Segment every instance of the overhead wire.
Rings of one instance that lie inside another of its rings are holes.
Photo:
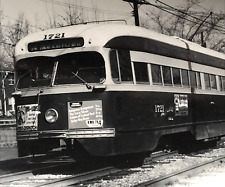
[[[170,11],[165,9],[161,7],[161,8],[152,4],[152,6],[153,6],[163,11],[168,13],[177,17],[179,17],[185,20],[193,23],[198,24],[198,22],[196,22],[187,18],[184,17],[175,13],[171,12]],[[146,12],[145,11],[146,15],[148,15],[148,16],[150,15]]]
[[[113,11],[102,9],[97,8],[97,5],[94,5],[94,4],[93,0],[92,1],[92,6],[93,8],[75,4],[67,3],[55,0],[39,0],[47,3],[49,3],[54,4],[60,6],[68,7],[68,6],[77,8],[91,12],[93,12],[92,15],[92,16],[96,21],[100,21],[97,18],[97,13],[100,13],[104,15],[104,18],[107,14],[109,15],[113,15],[114,18],[117,14],[117,18],[118,16],[120,20],[124,18],[121,18],[121,16],[124,17],[130,17],[133,15],[129,12],[125,12]],[[113,16],[106,16],[109,18],[106,20],[110,20],[115,19],[111,17]]]
[[[170,11],[179,11],[179,12],[184,14],[188,16],[191,16],[190,15],[178,9],[171,7],[173,6],[168,5],[168,7],[172,8],[172,10],[170,9],[169,11],[169,9],[162,6],[159,6],[151,3],[147,1],[146,1],[148,5],[150,5],[159,9],[163,11],[173,15],[181,18],[187,21],[197,24],[199,24],[199,22],[192,20],[183,16],[177,14],[173,12]],[[216,30],[224,34],[225,34],[225,29],[224,27],[220,27],[222,28],[222,30],[218,28],[215,28],[216,26],[219,27],[221,26],[213,25],[215,26],[214,29],[215,30]],[[198,18],[198,21],[203,21],[202,19]],[[206,27],[208,27],[208,25],[204,24],[202,24]],[[194,17],[196,16],[192,16],[190,17],[195,18],[196,20],[197,16],[196,18]],[[148,14],[148,16],[150,15],[145,12],[147,16]],[[208,22],[206,22],[209,24],[212,24]],[[163,3],[166,5],[168,4]],[[155,0],[157,1],[159,0]]]
[[[117,11],[114,11],[102,9],[98,9],[84,6],[76,5],[72,4],[72,5],[68,3],[63,2],[55,0],[39,0],[41,1],[49,3],[52,3],[56,5],[62,6],[66,6],[66,7],[70,6],[80,8],[82,8],[89,11],[96,12],[96,11],[98,12],[110,14],[124,15],[128,15],[129,14],[130,16],[130,13],[121,12]]]
[[[191,15],[190,14],[179,9],[175,8],[174,7],[167,4],[159,0],[155,0],[155,1],[160,3],[170,8],[175,10],[176,11],[186,15],[200,21],[204,21],[203,20],[195,16]],[[217,27],[224,29],[225,29],[225,27],[224,27],[217,25]],[[213,24],[207,21],[205,21],[205,23],[211,24]]]
[[[165,6],[162,6],[150,3],[151,2],[146,1],[148,5],[154,6],[155,7],[163,11],[173,15],[181,18],[187,21],[197,24],[199,24],[199,22],[192,20],[183,16],[182,16],[170,11],[174,11],[179,12],[190,17],[199,21],[203,21],[203,20],[195,16],[188,14],[188,13],[169,5],[159,0],[155,0],[155,1],[160,3],[164,5]],[[54,0],[39,0],[49,3],[53,3],[57,5],[64,6],[72,6],[88,10],[88,11],[92,11],[96,12],[96,11],[105,13],[109,14],[113,14],[130,16],[132,15],[131,13],[127,13],[115,11],[112,11],[101,9],[92,8],[83,6],[75,5],[73,5],[66,3]],[[213,28],[216,30],[224,33],[225,32],[225,28],[219,25],[213,25],[217,28]],[[2,16],[18,21],[18,19],[15,19],[9,16],[2,14],[1,14]],[[31,27],[42,30],[42,28],[29,24]],[[207,22],[205,23],[209,24],[211,24],[213,23]],[[149,17],[149,14],[145,12],[147,16],[148,15]],[[206,26],[205,24],[203,25]]]
[[[12,20],[17,21],[21,21],[18,19],[16,19],[4,14],[1,14],[1,16],[6,17]],[[29,23],[29,27],[30,26],[37,29],[44,30],[42,28],[35,26]],[[9,27],[12,28],[10,26],[4,25],[4,27]],[[2,24],[1,26],[3,26]]]
[[[42,1],[49,3],[53,3],[60,6],[69,6],[69,5],[73,7],[81,8],[89,11],[94,11],[94,12],[96,11],[102,13],[109,14],[111,14],[121,16],[131,16],[131,13],[127,13],[115,11],[106,10],[102,9],[98,9],[96,10],[96,8],[87,7],[78,5],[71,5],[67,3],[62,2],[53,0],[39,0]],[[19,19],[16,19],[2,13],[1,12],[1,16],[15,21],[19,21]],[[30,27],[31,25],[31,27],[36,29],[43,30],[43,28],[29,24]],[[11,27],[9,26],[4,25],[6,26],[1,25],[4,27]]]

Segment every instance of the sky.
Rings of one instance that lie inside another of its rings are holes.
[[[54,10],[55,14],[59,14],[59,13],[64,11],[65,10],[65,6],[60,6],[60,2],[65,3],[70,2],[75,4],[79,6],[84,6],[86,11],[87,12],[93,16],[96,14],[92,9],[96,9],[101,12],[99,13],[101,16],[110,17],[113,19],[117,19],[125,16],[125,18],[129,16],[127,16],[128,13],[129,15],[132,10],[129,4],[120,0],[113,0],[113,4],[111,0],[63,0],[54,0],[58,3],[52,5],[51,0],[0,0],[1,4],[1,8],[0,8],[3,12],[4,21],[5,20],[10,20],[12,21],[17,18],[20,12],[24,12],[27,18],[33,22],[43,23],[47,21],[49,19],[49,15],[52,15],[52,10]],[[110,11],[110,14],[107,14],[107,11]]]
[[[0,0],[0,9],[2,13],[2,24],[13,23],[18,17],[19,13],[24,13],[25,18],[27,18],[34,25],[42,25],[47,24],[50,17],[54,14],[59,14],[64,11],[65,12],[66,7],[62,5],[69,2],[73,3],[78,6],[82,6],[84,7],[86,19],[90,21],[94,19],[102,20],[105,19],[124,19],[128,21],[133,22],[133,18],[131,14],[132,9],[130,5],[122,0]],[[211,11],[215,13],[225,13],[225,0],[202,0],[200,6],[196,6],[196,10],[209,12]],[[185,1],[179,0],[161,0],[161,1],[170,5],[178,8],[182,6]],[[141,8],[146,11],[148,5],[142,5]],[[155,0],[147,0],[151,3],[155,3]],[[50,3],[54,1],[56,3]]]

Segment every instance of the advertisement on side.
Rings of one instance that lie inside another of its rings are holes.
[[[27,105],[21,105],[17,106],[17,127],[18,131],[34,131],[38,130],[38,116],[39,112],[38,108],[38,104],[29,104]]]

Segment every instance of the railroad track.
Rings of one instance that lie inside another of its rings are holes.
[[[122,172],[124,170],[113,167],[105,167],[107,168],[103,168],[96,170],[87,172],[72,176],[62,179],[51,181],[46,183],[40,186],[52,187],[59,186],[64,186],[75,185],[84,182],[88,180],[92,180],[97,178],[101,178],[107,176]],[[170,157],[177,154],[178,152],[176,151],[174,151],[169,153],[159,152],[155,153],[152,157],[149,157],[145,159],[144,164],[148,164],[156,161],[162,159]]]
[[[35,170],[24,171],[0,176],[0,186],[23,186],[23,185],[35,187],[44,186],[67,186],[73,184],[79,183],[84,181],[89,180],[108,175],[121,171],[121,169],[117,169],[113,167],[108,167],[92,170],[87,172],[83,172],[76,174],[64,175],[66,174],[51,174],[48,172],[50,169],[53,170],[60,166],[66,167],[65,163],[64,165],[58,165],[56,166],[39,168]],[[48,174],[37,174],[41,171],[39,170],[46,170],[44,171]],[[68,168],[72,167],[68,164]]]
[[[102,186],[100,185],[107,186],[127,186],[128,184],[132,186],[166,186],[172,184],[182,177],[182,176],[185,177],[194,175],[203,171],[207,168],[215,164],[217,164],[224,161],[225,160],[225,156],[224,155],[217,157],[211,156],[213,157],[207,158],[209,160],[205,161],[201,161],[197,164],[192,162],[192,166],[189,165],[185,168],[179,170],[179,165],[176,170],[176,171],[166,174],[160,175],[157,177],[153,177],[149,174],[148,179],[143,182],[139,182],[139,177],[137,180],[138,182],[134,183],[129,183],[129,180],[126,175],[130,175],[131,174],[131,178],[134,178],[131,173],[133,172],[139,172],[140,170],[139,168],[128,171],[122,170],[115,174],[110,177],[108,173],[107,177],[99,176],[99,179],[91,181],[87,181],[79,184],[74,183],[71,185],[76,186],[81,186],[79,185],[88,186]],[[147,169],[154,168],[154,163],[161,163],[165,164],[172,162],[177,159],[182,161],[183,157],[187,157],[184,155],[178,155],[177,152],[172,152],[165,155],[161,154],[156,154],[153,159],[151,159],[153,163],[149,164],[151,162],[149,161],[142,166],[144,168],[146,167]],[[201,150],[200,153],[193,153],[192,152],[191,156],[186,156],[192,158],[205,157],[203,156],[196,156],[197,154],[201,155],[200,154],[204,152],[204,150]],[[127,178],[117,183],[111,182],[106,182],[109,181],[117,181],[117,179],[124,179],[122,178]],[[209,150],[205,150],[206,154]],[[175,158],[172,157],[175,156]],[[121,174],[118,173],[120,172]]]
[[[0,186],[21,185],[27,185],[35,187],[40,186],[67,186],[73,184],[78,184],[88,180],[92,180],[101,177],[99,178],[106,176],[121,172],[123,170],[111,166],[107,167],[98,168],[96,169],[84,172],[81,172],[77,174],[63,175],[55,174],[51,174],[51,172],[46,172],[50,170],[53,171],[55,170],[53,169],[61,166],[65,168],[71,168],[71,163],[63,164],[58,163],[60,164],[57,165],[44,167],[20,172],[16,172],[11,174],[3,175],[0,176]],[[153,158],[147,158],[145,164],[152,162],[152,160],[156,160],[157,156],[162,159],[165,154],[160,153],[156,153]],[[44,173],[48,173],[46,174],[41,174],[42,172],[39,171],[45,171]],[[168,156],[173,154],[175,153],[170,153],[166,155]],[[44,163],[46,162],[41,162]],[[78,165],[77,168],[79,167]]]
[[[150,186],[151,187],[168,186],[168,184],[172,184],[178,181],[180,178],[188,176],[193,176],[201,172],[205,169],[218,163],[218,162],[225,161],[225,156],[220,156],[222,157],[215,158],[209,161],[206,161],[202,163],[188,167],[184,169],[179,170],[175,172],[173,172],[164,176],[161,176],[152,180],[135,185],[135,187],[146,187]]]
[[[59,168],[64,167],[64,168],[68,166],[68,167],[72,165],[71,164],[70,162],[62,162],[57,163],[57,162],[50,163],[52,164],[44,167],[40,166],[35,169],[28,170],[17,172],[12,173],[3,175],[0,175],[0,186],[20,185],[21,186],[23,181],[25,182],[23,185],[27,185],[28,181],[33,185],[29,185],[29,186],[33,186],[35,178],[37,178],[34,176],[43,175],[43,176],[45,175],[41,173],[45,173],[49,171],[53,171],[58,169]],[[64,176],[66,176],[65,174]]]
[[[38,173],[33,170],[20,173],[12,174],[5,176],[0,176],[0,186],[19,185],[27,185],[35,187],[54,186],[84,185],[88,184],[90,185],[95,184],[96,180],[100,179],[100,180],[106,177],[115,176],[120,178],[120,175],[126,175],[126,169],[119,169],[114,167],[108,166],[110,167],[103,167],[95,169],[91,169],[88,171],[80,171],[76,173],[68,172],[71,174],[63,174],[59,175],[46,172],[44,172],[48,174],[39,174],[35,175],[32,173]],[[148,180],[141,183],[135,185],[137,186],[164,186],[167,184],[171,184],[175,181],[182,176],[185,176],[202,171],[205,167],[209,167],[209,165],[216,163],[224,159],[224,155],[220,157],[211,159],[211,160],[199,163],[197,166],[195,163],[194,167],[188,167],[179,171],[173,172],[169,174],[158,177],[153,180]],[[146,159],[143,167],[150,167],[152,163],[156,163],[161,160],[163,162],[163,160],[173,159],[173,156],[178,155],[177,151],[169,153],[165,153],[161,152],[153,154],[153,157]],[[47,167],[46,170],[50,170]]]
[[[22,157],[6,160],[4,160],[0,161],[0,176],[2,175],[6,175],[6,174],[19,172],[32,170],[33,169],[37,169],[42,167],[46,167],[47,165],[51,166],[52,165],[63,164],[75,162],[73,158],[72,160],[70,157],[63,154],[64,153],[56,152],[52,152],[46,155],[42,154],[43,155],[36,155],[35,157],[31,156]]]

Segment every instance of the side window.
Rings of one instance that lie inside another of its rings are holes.
[[[185,86],[189,86],[189,81],[188,70],[183,70],[182,68],[181,72],[182,76],[182,85]]]
[[[219,82],[218,83],[219,87],[219,91],[222,91],[223,89],[222,80],[222,76],[218,76],[218,80]]]
[[[147,64],[145,63],[134,62],[134,68],[136,80],[137,83],[149,83],[148,71]]]
[[[113,81],[116,83],[120,83],[124,81],[128,81],[133,83],[132,69],[131,68],[130,54],[128,50],[112,50],[110,54],[111,73],[112,75]]]
[[[110,58],[111,72],[112,78],[115,83],[119,83],[121,82],[121,78],[119,68],[118,70],[119,65],[117,59],[117,54],[116,50],[112,50],[110,54]]]
[[[121,81],[133,81],[132,71],[131,66],[130,54],[128,50],[118,50],[119,60],[120,69],[121,75]]]
[[[181,80],[180,73],[180,69],[176,68],[172,68],[173,78],[173,82],[175,86],[177,85],[181,86]]]
[[[219,76],[220,83],[221,91],[225,91],[225,76]]]
[[[197,88],[201,89],[202,87],[200,75],[200,72],[196,72],[197,74]]]
[[[194,71],[190,71],[190,76],[191,86],[195,88],[197,87],[197,83],[196,72]]]
[[[163,74],[164,85],[172,85],[171,69],[171,68],[167,66],[162,66],[162,70]]]
[[[210,84],[212,89],[217,89],[216,78],[216,76],[214,75],[210,75]]]
[[[162,82],[161,69],[159,65],[151,64],[152,79],[154,85],[155,84],[162,84]]]
[[[205,87],[206,89],[210,89],[210,78],[209,74],[205,73],[204,73]]]

